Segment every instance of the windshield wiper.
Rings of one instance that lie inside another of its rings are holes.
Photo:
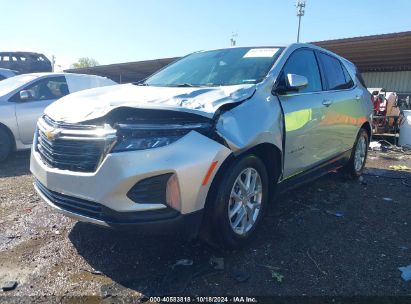
[[[148,84],[143,81],[139,81],[131,83],[134,85],[141,86],[148,86]]]
[[[172,86],[179,87],[196,87],[196,86],[189,83],[179,83],[181,84],[176,84]]]

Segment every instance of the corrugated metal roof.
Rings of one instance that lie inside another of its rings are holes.
[[[411,31],[405,32],[377,35],[313,42],[314,44],[334,52],[351,61],[358,67],[361,72],[380,71],[411,71]],[[178,58],[168,58],[151,60],[98,66],[89,68],[71,69],[65,71],[67,72],[93,74],[108,77],[118,82],[134,82],[145,78]]]
[[[95,66],[95,67],[82,68],[72,69],[65,70],[65,72],[73,73],[77,73],[92,74],[107,77],[119,83],[135,82],[145,78],[149,76],[158,70],[178,59],[178,58],[167,58],[143,61],[132,62],[115,64]]]
[[[313,42],[314,44],[334,52],[356,64],[361,72],[374,71],[402,71],[411,70],[411,31],[406,32],[376,35],[350,38]]]

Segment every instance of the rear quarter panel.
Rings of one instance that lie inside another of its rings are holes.
[[[361,115],[362,119],[361,121],[357,126],[357,133],[360,127],[366,122],[368,122],[371,129],[372,130],[373,111],[373,107],[371,99],[371,94],[366,87],[362,85],[357,76],[358,71],[356,66],[352,63],[344,58],[340,58],[347,69],[350,75],[354,81],[356,85],[356,95],[360,97],[359,103],[360,105],[358,111]],[[371,134],[372,136],[372,131]]]

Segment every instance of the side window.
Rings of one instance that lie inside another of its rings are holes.
[[[57,99],[69,94],[68,86],[66,80],[64,76],[59,76],[61,77],[46,78],[38,81],[30,85],[22,90],[29,90],[32,97],[31,100],[44,100]],[[16,100],[20,100],[19,92],[13,99]]]
[[[299,93],[317,92],[322,90],[321,78],[316,58],[312,50],[308,50],[303,49],[295,52],[291,55],[284,67],[283,71],[284,77],[288,74],[295,74],[299,75],[304,76],[308,79],[308,83],[307,87],[299,90]]]
[[[345,66],[341,63],[341,65],[343,69],[346,82],[346,87],[347,89],[352,87],[354,86],[354,82],[351,77],[348,71]]]
[[[324,53],[319,52],[319,59],[326,82],[327,90],[339,90],[351,88],[353,86],[353,82],[347,70],[338,59]]]

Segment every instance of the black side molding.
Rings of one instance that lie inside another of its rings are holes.
[[[344,166],[348,161],[351,155],[352,148],[335,157],[307,170],[289,178],[282,181],[278,184],[278,193],[283,193],[289,190],[297,187],[301,185],[312,181],[332,171],[340,168]]]

